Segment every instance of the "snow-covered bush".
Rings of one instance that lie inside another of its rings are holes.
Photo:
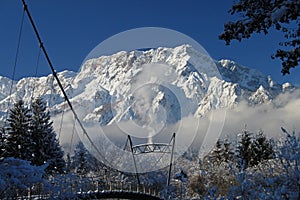
[[[50,186],[49,188],[51,192],[49,193],[51,197],[55,197],[61,199],[76,199],[77,194],[83,192],[94,191],[97,189],[95,184],[91,179],[73,174],[66,174],[64,175],[59,174],[49,177],[49,182]]]
[[[200,173],[196,176],[190,178],[189,187],[188,191],[190,196],[194,197],[200,195],[201,198],[216,196],[212,193],[217,193],[218,195],[223,196],[228,192],[231,186],[237,184],[237,178],[235,175],[236,168],[233,163],[223,161],[217,164],[214,162],[210,162],[209,160],[205,160],[205,162],[200,162]]]
[[[253,141],[257,141],[256,148],[251,148],[251,152],[259,162],[252,162],[253,159],[249,159],[248,165],[240,165],[239,159],[236,152],[235,158],[225,159],[224,152],[224,147],[221,140],[217,143],[215,148],[203,159],[199,163],[199,168],[196,174],[194,171],[190,176],[187,190],[189,198],[214,199],[300,199],[300,170],[299,166],[300,158],[300,142],[295,133],[291,134],[284,129],[281,130],[285,133],[284,137],[271,143],[259,142],[262,137],[261,134],[254,138]],[[265,148],[264,144],[268,144],[272,145],[272,154],[269,147]],[[261,160],[256,157],[262,155]],[[255,150],[260,153],[255,154]],[[235,150],[241,147],[237,146]]]
[[[27,161],[15,158],[9,157],[0,162],[0,198],[5,197],[13,197],[27,193],[27,189],[31,187],[35,184],[44,183],[43,176],[45,172],[46,165],[40,166],[33,166]]]
[[[231,186],[230,190],[227,194],[227,199],[236,198],[240,197],[248,199],[300,199],[300,172],[299,168],[300,156],[300,143],[299,138],[295,137],[295,133],[290,134],[284,129],[282,129],[286,136],[280,141],[278,143],[276,147],[275,158],[264,161],[253,167],[238,171],[235,175],[238,181],[237,184]]]

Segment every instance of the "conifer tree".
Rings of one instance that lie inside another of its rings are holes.
[[[222,162],[228,162],[232,160],[233,160],[234,154],[233,150],[231,148],[231,143],[227,140],[229,139],[225,139],[223,140],[219,139],[216,143],[215,147],[212,150],[208,157],[209,157],[210,160],[216,164],[220,164]]]
[[[239,160],[239,165],[242,169],[246,169],[249,165],[253,157],[252,154],[253,154],[252,149],[252,133],[245,129],[242,134],[241,140],[239,142],[237,149],[237,156]]]
[[[66,172],[69,173],[71,172],[71,166],[72,168],[71,163],[71,159],[70,154],[69,152],[66,156]]]
[[[89,157],[90,157],[89,153],[86,148],[85,148],[83,143],[80,141],[76,146],[74,150],[74,155],[72,158],[72,165],[75,172],[80,175],[86,175],[91,169],[89,163]]]
[[[218,164],[220,164],[223,159],[222,156],[223,152],[222,143],[220,139],[216,142],[216,143],[215,147],[212,149],[210,157],[212,158],[210,159],[213,163]]]
[[[225,139],[223,143],[224,147],[223,154],[222,156],[225,162],[232,161],[234,157],[234,153],[231,147],[231,144],[228,139]]]
[[[264,160],[266,160],[272,158],[274,153],[273,147],[270,140],[267,140],[267,139],[263,133],[263,131],[258,131],[260,132],[256,135],[255,139],[252,144],[253,156],[253,158],[251,162],[251,165],[256,165],[260,162]]]
[[[71,171],[73,171],[78,174],[83,176],[91,172],[96,173],[97,173],[107,167],[104,165],[99,161],[85,148],[84,144],[80,141],[75,147],[74,151],[74,155],[71,158],[70,172]]]
[[[3,156],[5,149],[5,129],[1,127],[0,130],[0,161],[2,160],[4,155]]]
[[[23,100],[19,100],[10,111],[8,118],[7,137],[6,147],[4,155],[6,157],[12,157],[21,159],[29,161],[32,161],[33,157],[33,148],[31,135],[30,130],[30,117],[31,119],[30,111],[24,104]]]
[[[34,142],[34,158],[32,164],[40,166],[48,162],[48,166],[46,170],[48,173],[52,173],[56,172],[63,173],[65,169],[65,162],[63,158],[64,154],[62,150],[58,140],[56,138],[56,134],[53,129],[53,123],[50,119],[50,114],[46,108],[46,104],[41,98],[37,98],[32,104],[32,113],[31,124],[30,128],[32,133],[32,137]]]

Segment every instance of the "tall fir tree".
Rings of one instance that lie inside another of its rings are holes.
[[[4,155],[5,149],[5,140],[6,136],[5,134],[5,130],[2,126],[0,129],[0,161],[3,160],[4,156],[3,158]]]
[[[226,138],[226,140],[225,138],[223,142],[224,148],[223,154],[222,156],[225,162],[232,161],[233,161],[234,157],[234,153],[231,146],[231,142]]]
[[[241,169],[246,169],[249,165],[252,159],[253,159],[252,142],[252,133],[245,129],[242,134],[241,140],[239,141],[237,149],[237,156],[239,160],[239,165]]]
[[[76,173],[83,176],[90,172],[90,171],[94,170],[92,164],[94,160],[94,157],[90,154],[81,141],[79,141],[79,143],[75,146],[73,158],[72,156],[72,168],[75,172]]]
[[[224,140],[219,139],[216,143],[215,147],[213,148],[207,157],[210,161],[218,165],[222,163],[222,162],[226,162],[233,161],[234,157],[234,153],[231,147],[231,144],[229,140],[228,139],[224,139]]]
[[[66,156],[66,173],[70,173],[71,171],[71,159],[70,154],[69,152]]]
[[[63,158],[64,154],[58,140],[57,141],[56,134],[53,128],[53,123],[50,119],[50,113],[47,111],[46,104],[41,98],[37,98],[32,103],[32,112],[31,125],[30,127],[32,135],[32,138],[34,142],[34,158],[32,162],[33,165],[42,165],[46,163],[48,164],[46,171],[49,173],[63,173],[65,169],[65,162]]]
[[[7,134],[7,138],[5,148],[4,157],[12,157],[21,159],[29,161],[32,161],[34,153],[33,145],[30,129],[30,122],[31,118],[30,109],[25,106],[23,100],[19,100],[10,111],[7,121],[8,121],[8,126],[6,129]]]
[[[219,139],[216,143],[215,147],[212,150],[210,154],[210,159],[214,164],[219,165],[222,161],[223,160],[222,153],[223,155],[222,141]]]
[[[259,132],[256,136],[252,144],[253,156],[253,158],[250,164],[252,165],[256,165],[261,161],[273,158],[274,152],[273,148],[272,143],[271,141],[267,139],[263,133],[263,131],[259,131]]]

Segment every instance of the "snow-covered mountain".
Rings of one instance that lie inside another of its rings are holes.
[[[188,115],[200,117],[208,113],[211,109],[224,108],[233,108],[244,99],[251,105],[270,103],[279,94],[294,89],[292,85],[288,83],[281,85],[254,69],[247,68],[229,60],[214,61],[217,68],[211,68],[211,60],[188,45],[183,45],[175,48],[162,48],[142,50],[127,52],[123,51],[110,56],[104,56],[86,61],[78,73],[67,71],[59,72],[58,75],[67,94],[83,121],[87,122],[92,121],[104,125],[117,121],[133,120],[140,124],[150,123],[154,121],[164,121],[168,123],[173,123]],[[12,95],[10,96],[11,81],[7,78],[0,76],[0,116],[4,119],[9,99],[21,99],[28,101],[37,96],[41,96],[46,100],[53,115],[58,114],[68,109],[61,92],[53,76],[50,75],[46,77],[25,78],[13,83]],[[159,79],[161,74],[168,73],[163,66],[169,65],[172,70],[173,79],[168,80],[150,81],[154,76]],[[156,67],[151,66],[154,62]]]

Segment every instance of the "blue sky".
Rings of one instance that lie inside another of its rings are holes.
[[[57,71],[68,70],[78,71],[87,54],[98,44],[111,36],[130,29],[144,27],[161,27],[175,30],[187,35],[201,44],[214,59],[231,59],[245,66],[255,68],[267,75],[271,75],[273,79],[280,83],[288,81],[300,86],[300,68],[292,69],[291,75],[281,76],[281,64],[279,60],[272,60],[270,55],[280,48],[278,44],[283,38],[281,32],[271,31],[269,35],[255,35],[251,38],[240,43],[235,41],[230,46],[226,46],[224,41],[218,40],[218,36],[223,30],[224,23],[234,18],[227,13],[234,1],[207,0],[167,1],[153,0],[149,1],[137,0],[124,1],[120,0],[101,1],[95,0],[60,0],[27,0],[28,5],[51,59]],[[0,5],[0,76],[11,77],[16,50],[18,34],[23,8],[20,0],[1,0]],[[16,79],[34,75],[38,52],[38,44],[26,15],[25,17],[21,46],[16,69]],[[50,68],[42,58],[39,64],[38,76],[50,74]]]

